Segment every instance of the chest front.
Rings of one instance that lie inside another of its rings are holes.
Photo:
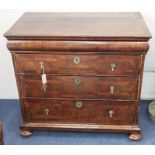
[[[22,135],[29,136],[33,130],[56,130],[79,131],[98,131],[123,132],[130,133],[129,139],[139,140],[141,137],[139,122],[139,103],[141,91],[142,80],[144,63],[144,59],[149,47],[148,41],[151,36],[140,14],[138,13],[59,13],[55,14],[49,13],[26,13],[5,35],[9,40],[7,46],[12,55],[20,100],[23,118],[23,122],[20,127]]]

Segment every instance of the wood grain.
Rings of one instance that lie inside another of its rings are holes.
[[[133,140],[140,140],[142,136],[139,124],[140,99],[144,64],[145,55],[149,49],[149,41],[151,35],[140,13],[26,13],[17,21],[13,27],[3,35],[8,39],[7,46],[12,55],[19,95],[23,119],[23,123],[20,127],[20,133],[23,137],[31,135],[33,130],[81,131],[94,131],[100,132],[104,131],[113,132],[121,132],[130,133],[129,138]],[[46,89],[43,89],[41,77],[43,73],[47,75]],[[73,60],[78,56],[78,63]],[[45,67],[39,66],[42,61]],[[111,65],[115,63],[113,71]]]
[[[47,40],[122,40],[132,40],[136,41],[141,40],[148,40],[151,36],[151,35],[140,13],[137,12],[133,13],[118,13],[113,13],[25,13],[16,23],[10,30],[5,33],[5,37],[9,39],[20,39],[27,40],[25,39],[33,40],[31,39],[38,40],[36,39],[42,40],[46,39]]]
[[[40,65],[41,62],[45,63],[44,64],[44,72],[47,74],[71,75],[80,75],[111,76],[123,75],[125,76],[136,75],[140,74],[141,70],[141,56],[136,56],[114,55],[98,55],[94,54],[90,55],[83,55],[85,54],[79,55],[80,54],[65,55],[59,54],[61,55],[51,54],[30,54],[32,55],[24,54],[15,54],[17,73],[18,74],[22,73],[31,74],[42,74],[42,69]],[[77,64],[75,61],[78,57],[79,61]],[[115,64],[114,70],[113,68],[112,68],[111,64]]]
[[[51,122],[49,123],[25,123],[21,124],[20,129],[23,130],[31,130],[29,131],[38,130],[46,130],[53,131],[51,130],[58,131],[78,131],[95,132],[104,132],[102,131],[109,132],[122,132],[127,133],[136,132],[134,131],[138,132],[140,131],[140,127],[137,125],[104,125],[89,123],[80,123],[82,124],[75,123],[77,124],[71,123],[59,123]]]
[[[137,99],[138,83],[138,79],[135,77],[101,77],[69,76],[55,76],[47,75],[47,78],[46,91],[43,90],[41,76],[37,75],[21,74],[22,75],[18,75],[20,83],[21,97],[36,97],[43,98],[41,97],[48,98],[59,98],[57,97],[64,98],[79,98],[103,99],[101,98],[107,99],[111,98],[112,99],[126,99],[135,100]],[[80,84],[76,84],[75,81],[77,78],[80,79]],[[111,86],[115,86],[112,94],[110,88]]]
[[[59,100],[53,99],[22,99],[23,104],[24,108],[24,113],[26,122],[54,122],[75,123],[89,123],[110,124],[108,125],[113,124],[117,125],[122,124],[137,124],[136,119],[135,117],[138,109],[138,105],[137,102],[129,102],[121,101],[123,102],[115,101],[106,101],[84,100],[79,100],[57,99]],[[80,108],[76,107],[76,105],[77,101],[81,101],[82,105],[82,107]],[[111,110],[114,112],[110,118],[110,116],[109,111]],[[45,109],[46,111],[47,108],[50,112],[46,113]]]
[[[96,52],[110,53],[110,52],[127,54],[129,53],[134,54],[135,52],[139,54],[146,54],[149,48],[149,46],[148,42],[127,42],[111,41],[86,41],[31,41],[21,41],[17,40],[19,41],[9,41],[7,44],[8,49],[12,51],[13,52],[15,51],[19,53],[46,53],[47,51],[51,53],[52,52]]]

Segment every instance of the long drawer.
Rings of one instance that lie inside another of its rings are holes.
[[[18,74],[20,87],[21,97],[25,97],[56,98],[74,98],[89,99],[87,98],[93,99],[97,99],[101,98],[108,99],[128,99],[132,100],[137,99],[138,83],[138,78],[134,77],[100,77],[78,76],[57,76],[47,75],[47,84],[45,85],[42,84],[41,76],[38,75],[24,74],[23,75],[19,75]]]
[[[133,56],[113,55],[65,55],[39,54],[15,54],[16,69],[17,73],[33,73],[42,74],[43,69],[46,74],[53,74],[74,75],[124,75],[132,75],[130,74],[136,75],[140,73],[141,69],[141,57],[139,56]]]
[[[47,122],[51,121],[56,122],[73,123],[71,122],[78,123],[91,123],[114,124],[132,124],[136,123],[137,116],[136,114],[138,111],[138,104],[135,103],[137,102],[125,102],[111,101],[113,102],[107,101],[94,101],[88,100],[84,101],[80,100],[63,100],[42,99],[22,99],[22,104],[26,123],[27,122]]]

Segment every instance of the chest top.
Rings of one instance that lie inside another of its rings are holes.
[[[123,41],[148,41],[151,35],[140,13],[26,13],[3,35],[8,38],[6,39],[13,40],[70,40],[83,40],[87,41],[88,40],[93,41],[97,40],[104,41],[116,41],[114,40]]]

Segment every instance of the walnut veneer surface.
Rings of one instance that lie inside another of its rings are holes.
[[[95,131],[124,132],[129,133],[129,139],[138,140],[141,138],[141,132],[139,124],[139,110],[140,106],[139,102],[140,98],[144,63],[144,59],[149,47],[148,40],[152,37],[140,13],[25,13],[16,23],[11,29],[6,32],[4,36],[8,39],[7,46],[12,55],[20,100],[23,118],[23,122],[20,127],[20,134],[24,136],[31,135],[33,130],[54,130],[77,131]]]

